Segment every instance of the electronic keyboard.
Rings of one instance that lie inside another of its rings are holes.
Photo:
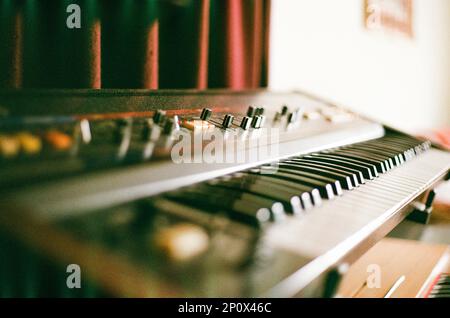
[[[239,92],[223,90],[196,91],[188,90],[7,90],[0,92],[0,241],[3,264],[0,268],[0,296],[149,297],[195,296],[208,297],[290,297],[333,296],[340,278],[348,266],[407,217],[422,220],[429,216],[434,195],[433,188],[440,182],[449,178],[450,153],[426,140],[421,140],[357,114],[345,108],[301,92],[280,93],[261,90]],[[66,287],[67,267],[71,264],[78,264],[83,276],[82,289]]]

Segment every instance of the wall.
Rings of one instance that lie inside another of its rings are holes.
[[[416,131],[424,128],[450,126],[450,0],[415,0],[413,4],[414,14],[414,39],[398,35],[365,30],[363,22],[363,0],[272,0],[271,40],[269,85],[273,89],[281,90],[292,89],[302,89],[329,99],[397,127],[410,131]]]

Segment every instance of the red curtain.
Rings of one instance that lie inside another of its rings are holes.
[[[0,88],[195,88],[199,89],[224,87],[235,89],[257,88],[266,85],[267,75],[270,0],[85,0],[75,1],[41,0],[37,1],[23,0],[0,0]],[[67,5],[77,3],[81,9],[81,29],[68,29],[65,20],[71,14],[66,12]]]

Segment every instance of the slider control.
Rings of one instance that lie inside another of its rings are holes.
[[[291,114],[290,112],[287,118],[288,123],[294,123],[296,120],[297,122],[298,116],[297,112],[292,112]]]
[[[176,115],[172,118],[167,120],[164,125],[164,128],[163,132],[165,135],[169,135],[173,132],[177,130],[179,130],[180,126],[179,125],[179,119],[177,115]]]
[[[253,117],[255,114],[256,113],[256,109],[254,107],[250,106],[249,107],[247,111],[247,116],[249,117]]]
[[[258,116],[261,118],[260,123],[258,128],[260,128],[264,126],[265,125],[266,117],[267,116],[262,115]]]
[[[232,123],[233,123],[234,117],[233,115],[228,114],[226,115],[225,115],[222,125],[223,128],[226,129],[230,127],[231,127]]]
[[[203,108],[202,113],[201,111],[200,119],[204,121],[206,121],[211,117],[212,113],[211,109],[207,108]]]
[[[251,127],[256,129],[260,128],[262,119],[261,116],[257,116],[253,117],[251,124]]]
[[[248,130],[250,127],[251,122],[251,118],[247,116],[246,116],[244,117],[243,117],[241,122],[240,127],[241,128],[244,130]]]
[[[156,111],[153,117],[153,121],[155,124],[159,124],[163,122],[166,116],[166,112],[161,110],[156,110]]]
[[[296,110],[291,113],[288,114],[287,120],[289,124],[293,123],[297,121],[301,118],[301,110],[302,109],[298,108]]]
[[[92,138],[91,130],[89,122],[87,119],[82,119],[80,122],[80,128],[81,136],[83,143],[87,144],[91,142]]]

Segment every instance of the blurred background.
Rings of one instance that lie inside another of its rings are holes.
[[[272,7],[269,86],[274,89],[302,89],[364,113],[378,120],[415,133],[430,129],[444,128],[450,126],[450,0],[372,1],[372,9],[370,1],[358,0],[272,0]],[[403,29],[401,25],[388,20],[389,15],[397,17],[397,21],[407,24]],[[367,25],[366,19],[372,20],[373,25]],[[377,12],[376,5],[385,11]],[[411,32],[408,32],[408,24],[411,24]],[[409,8],[411,17],[406,17]]]
[[[300,90],[351,109],[381,122],[417,135],[425,136],[450,148],[450,0],[120,0],[0,0],[0,90],[51,89],[209,89],[222,88],[234,90],[269,88],[278,91]],[[19,250],[23,247],[9,238],[0,239],[0,251],[14,256],[11,262],[0,262],[0,278],[14,283],[30,295],[37,293],[33,280],[17,271],[14,263],[17,259],[27,274],[39,276],[37,285],[42,285],[50,291],[67,288],[54,282],[49,283],[46,275],[37,275],[34,269],[42,265],[44,274],[61,270]],[[450,223],[450,181],[437,191],[437,207]],[[67,23],[77,20],[76,12],[68,9],[73,3],[79,7],[80,27],[69,27]],[[438,235],[448,238],[448,227],[437,224]],[[14,287],[4,284],[3,295],[14,294]],[[97,293],[95,285],[85,291],[91,296]],[[0,116],[6,115],[0,104]]]
[[[269,87],[275,90],[303,90],[354,110],[396,128],[428,138],[450,149],[450,1],[444,0],[272,0],[271,11],[269,78]],[[450,208],[450,182],[437,189],[440,209],[448,212]]]
[[[449,132],[442,129],[450,125],[450,0],[157,0],[0,0],[0,88],[143,88],[150,89],[173,88],[217,88],[246,89],[266,87],[276,90],[300,89],[361,112],[378,120],[410,132],[426,134],[430,130],[439,130],[443,140],[448,139]],[[71,4],[79,5],[81,12],[81,28],[69,28],[65,25],[73,12],[66,9]]]

